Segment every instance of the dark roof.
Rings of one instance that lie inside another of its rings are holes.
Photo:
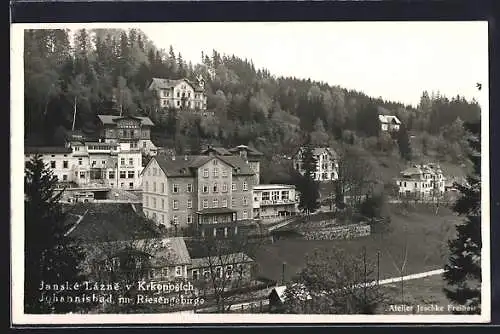
[[[229,152],[234,153],[236,153],[240,151],[241,150],[247,150],[249,156],[261,156],[264,154],[253,148],[246,145],[239,145],[239,146],[229,149]]]
[[[123,203],[81,203],[73,206],[68,212],[68,216],[83,216],[82,220],[76,226],[70,235],[84,242],[107,242],[121,240],[129,240],[137,238],[151,238],[159,235],[158,231],[142,214],[141,209],[133,204]]]
[[[119,119],[130,118],[137,119],[141,121],[141,125],[146,126],[154,126],[154,124],[149,117],[128,116],[107,115],[97,115],[100,120],[103,124],[116,124],[116,123]]]
[[[61,146],[28,146],[30,147],[25,147],[24,152],[25,150],[25,154],[34,154],[38,153],[42,154],[47,153],[52,153],[65,154],[72,153],[72,149],[67,147]]]
[[[191,263],[191,259],[185,243],[183,237],[174,237],[170,238],[155,238],[124,241],[93,243],[85,244],[84,247],[90,260],[98,261],[113,257],[118,254],[122,254],[125,252],[130,252],[152,256],[151,260],[151,264],[156,267],[162,267],[176,265],[183,265]]]
[[[201,155],[194,155],[176,156],[175,159],[162,155],[158,155],[153,157],[157,162],[167,176],[168,177],[195,177],[194,169],[199,168],[216,157]],[[254,175],[254,173],[242,158],[234,156],[217,156],[216,158],[236,169],[234,175]]]
[[[236,210],[228,208],[207,208],[196,212],[199,214],[214,214],[231,213],[235,213],[236,211]]]
[[[218,154],[219,155],[232,155],[232,153],[226,149],[222,147],[209,147],[200,153],[205,155],[212,151]]]
[[[194,90],[198,92],[202,92],[203,88],[187,79],[177,79],[177,80],[162,78],[152,78],[152,81],[149,87],[155,89],[167,89],[172,88],[183,82],[185,82],[189,84]]]
[[[253,262],[254,260],[246,254],[242,252],[227,254],[214,256],[210,257],[194,258],[191,261],[191,268],[203,268],[210,267],[210,265],[227,265],[245,263]]]

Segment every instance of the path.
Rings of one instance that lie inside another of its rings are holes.
[[[444,269],[438,269],[430,271],[407,275],[402,277],[394,277],[386,279],[380,280],[378,285],[385,285],[398,282],[405,281],[413,280],[427,277],[439,275],[444,273]],[[269,303],[268,297],[264,299],[256,300],[250,302],[246,302],[235,304],[230,307],[230,310],[247,309],[253,306],[257,310],[260,306],[261,301],[263,306],[267,306]],[[181,313],[195,313],[193,309],[193,311],[184,311]],[[376,284],[376,281],[375,281],[370,284]],[[360,287],[363,285],[361,283]]]
[[[84,215],[70,214],[79,217],[79,218],[75,223],[65,234],[65,236],[68,236],[78,225],[83,219],[85,215],[86,215],[89,210],[88,208],[83,214]]]

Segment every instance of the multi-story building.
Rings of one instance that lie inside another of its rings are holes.
[[[237,222],[252,219],[252,190],[256,182],[255,173],[241,157],[229,155],[207,154],[208,155],[174,156],[158,155],[152,158],[142,172],[143,196],[143,210],[146,216],[168,227],[172,226],[184,228],[193,226],[202,235],[209,233],[222,236],[231,233],[237,233]]]
[[[73,171],[75,167],[75,160],[72,155],[72,151],[70,148],[58,146],[45,146],[41,147],[25,147],[25,164],[34,155],[38,154],[42,156],[43,161],[48,165],[60,182],[68,183],[73,181]]]
[[[417,198],[421,198],[438,197],[443,195],[445,191],[445,185],[446,179],[443,175],[443,173],[439,165],[435,164],[428,164],[426,165],[415,165],[402,171],[400,177],[396,179],[396,183],[399,188],[399,194],[402,196],[411,196]]]
[[[295,215],[298,211],[298,202],[294,185],[272,184],[260,184],[253,187],[253,215],[255,219],[260,219],[264,221],[273,221],[282,219],[286,217]]]
[[[400,125],[401,125],[401,121],[396,116],[390,115],[380,115],[378,116],[380,124],[381,130],[381,131],[386,132],[392,132],[399,131]]]
[[[161,78],[153,78],[148,88],[150,90],[156,92],[159,102],[159,106],[162,108],[170,108],[179,110],[183,109],[187,110],[202,111],[206,111],[207,107],[207,97],[205,93],[205,81],[201,76],[197,78],[196,82],[192,82],[187,79],[174,80]]]
[[[127,143],[130,145],[130,149],[139,149],[145,153],[155,155],[157,148],[152,142],[150,137],[151,129],[155,124],[147,117],[126,116],[108,115],[97,115],[100,122],[99,137],[104,139],[104,142],[109,143]]]
[[[339,159],[337,154],[333,148],[325,147],[319,148],[313,148],[313,156],[316,162],[316,169],[314,175],[314,180],[322,182],[325,181],[338,180],[338,168],[339,170],[338,159]],[[303,167],[303,157],[305,148],[300,148],[293,158],[293,162],[294,168],[302,174],[306,173]]]

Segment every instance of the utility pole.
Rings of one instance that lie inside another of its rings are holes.
[[[285,274],[286,262],[283,262],[282,265],[282,285],[286,284],[285,283]]]

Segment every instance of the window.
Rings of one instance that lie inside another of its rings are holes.
[[[249,183],[245,182],[243,184],[243,190],[246,191],[248,190],[248,184]]]
[[[218,192],[218,187],[217,183],[214,183],[213,186],[213,192],[216,193]]]
[[[134,188],[134,186],[133,182],[130,182],[129,184],[129,188],[132,189]]]
[[[228,191],[227,187],[228,188],[226,183],[225,182],[222,186],[222,192],[227,192]]]
[[[177,106],[180,106],[180,101],[177,101]]]
[[[128,171],[127,176],[129,177],[127,178],[132,178],[133,179],[135,175],[135,172],[133,171]]]
[[[161,208],[164,209],[165,200],[162,198],[161,201]]]
[[[247,210],[243,210],[243,219],[247,219],[248,218],[248,214]]]
[[[161,193],[164,193],[165,191],[165,185],[162,181],[161,186]]]
[[[50,161],[50,164],[51,168],[56,168],[56,162],[54,161]]]
[[[120,165],[123,165],[121,166],[125,165],[125,158],[121,158],[120,161]]]
[[[265,201],[270,200],[270,193],[268,192],[263,192],[262,195],[262,200]]]
[[[92,163],[93,168],[96,164],[96,162],[94,159],[92,162]]]
[[[67,181],[68,178],[66,174],[64,174],[63,177],[63,181]]]
[[[234,183],[232,183],[232,191],[236,191],[236,184]]]
[[[218,165],[218,160],[216,159],[213,160],[213,165]]]
[[[404,183],[404,187],[408,186],[407,185],[406,180]]]
[[[122,179],[126,178],[126,171],[120,171],[120,178]]]
[[[153,192],[156,192],[156,182],[153,182]]]
[[[153,172],[153,176],[156,176],[157,174],[157,169],[154,167],[152,168]]]
[[[173,218],[173,223],[174,225],[178,225],[178,216],[174,215]]]
[[[223,208],[227,208],[227,203],[228,205],[227,199],[223,199],[222,202],[222,206]]]
[[[207,185],[203,185],[202,189],[203,193],[208,193],[208,186]]]
[[[81,167],[83,160],[82,162],[82,158],[78,158],[78,165],[80,165]]]
[[[133,159],[134,158],[129,158],[129,165],[133,166],[132,165],[134,164]]]
[[[230,265],[229,264],[226,268],[226,277],[231,279],[232,277],[233,271],[233,267]]]
[[[279,191],[272,191],[272,199],[273,201],[277,201],[279,198]]]
[[[235,205],[235,200],[233,197],[231,200],[231,207],[234,207]]]
[[[415,183],[415,189],[417,187],[417,183]]]
[[[64,160],[66,161],[63,161],[63,168],[68,168],[68,161]]]
[[[122,181],[120,184],[121,189],[122,188],[124,188],[124,184]]]
[[[208,208],[208,200],[204,199],[203,202],[203,207],[204,209]]]
[[[106,165],[106,161],[104,160],[102,160],[101,163],[103,166]]]
[[[192,208],[192,200],[187,200],[187,208],[190,208],[188,209]]]
[[[247,206],[248,204],[247,198],[245,197],[243,197],[242,203],[243,201],[243,206]]]
[[[109,171],[109,175],[108,178],[110,179],[114,179],[115,177],[115,171]]]
[[[145,201],[144,202],[146,207],[149,206],[149,197],[147,196],[144,197]]]
[[[187,218],[187,223],[190,224],[191,224],[193,220],[192,215],[188,215]]]
[[[222,171],[222,177],[227,177],[228,175],[227,171],[228,170],[224,169]]]
[[[203,177],[208,178],[209,176],[209,170],[208,169],[204,169],[203,172]]]
[[[187,184],[187,192],[190,193],[192,192],[192,184]]]
[[[199,271],[197,270],[193,270],[192,272],[192,276],[193,280],[198,280],[199,278]]]
[[[203,277],[204,279],[208,279],[210,275],[210,271],[208,270],[204,270],[203,273]]]
[[[178,200],[173,200],[173,208],[174,210],[178,210]]]
[[[288,200],[289,198],[289,192],[287,191],[283,191],[282,190],[281,195],[282,200]]]
[[[218,199],[213,199],[213,208],[218,208]]]
[[[179,185],[177,184],[173,184],[173,193],[178,193],[179,189]]]
[[[157,219],[157,217],[155,212],[153,212],[152,214],[152,218],[155,222]]]
[[[182,267],[180,266],[176,266],[175,269],[175,276],[182,276]]]
[[[153,207],[154,208],[156,208],[156,198],[153,197],[152,199]]]
[[[222,277],[222,268],[220,267],[216,267],[216,277]]]
[[[145,181],[145,190],[148,191],[149,191],[149,188],[148,181]]]

